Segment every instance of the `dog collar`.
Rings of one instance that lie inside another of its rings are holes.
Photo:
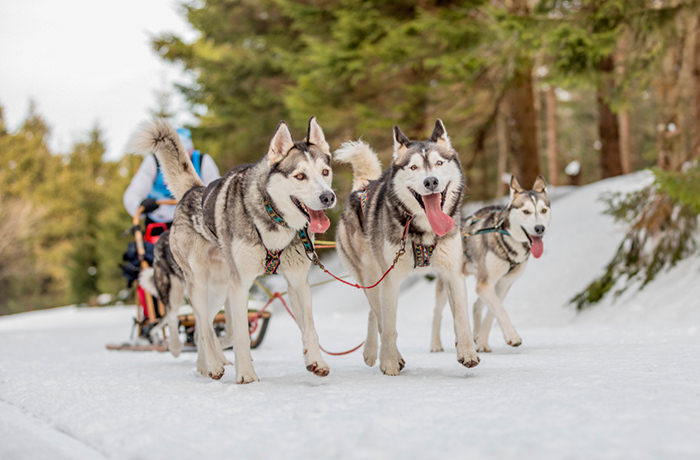
[[[266,211],[270,218],[278,224],[285,228],[289,228],[289,226],[286,222],[274,208],[269,200],[264,199],[264,206]]]

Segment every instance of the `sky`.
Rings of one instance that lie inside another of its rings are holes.
[[[191,42],[197,35],[186,21],[178,0],[122,0],[118,1],[74,0],[0,0],[0,103],[11,132],[26,118],[31,99],[51,129],[50,146],[56,153],[68,153],[75,142],[85,140],[89,131],[96,125],[102,129],[107,148],[106,159],[116,159],[123,155],[131,135],[141,122],[148,119],[151,111],[157,107],[157,91],[167,90],[173,93],[171,108],[176,110],[176,123],[192,121],[191,115],[174,87],[174,82],[186,82],[188,77],[181,66],[164,62],[150,47],[151,38],[166,32],[173,32]]]

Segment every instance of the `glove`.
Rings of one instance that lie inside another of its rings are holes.
[[[154,198],[147,198],[142,201],[140,205],[143,206],[145,214],[146,213],[150,213],[156,210],[159,206]]]

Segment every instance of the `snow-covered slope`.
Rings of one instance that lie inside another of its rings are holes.
[[[234,384],[234,368],[228,367],[222,381],[212,381],[196,374],[192,352],[175,359],[166,353],[109,352],[103,344],[127,338],[134,307],[87,309],[68,307],[0,318],[0,459],[46,459],[311,458],[396,459],[455,458],[700,458],[700,304],[699,261],[687,260],[639,293],[631,292],[578,315],[566,302],[600,272],[620,240],[623,228],[601,213],[603,205],[597,199],[603,191],[636,189],[651,179],[645,172],[588,185],[554,200],[552,224],[545,238],[545,255],[532,262],[505,302],[525,343],[518,349],[506,347],[496,327],[491,338],[493,353],[481,355],[481,365],[469,370],[456,363],[449,313],[442,327],[445,353],[428,353],[434,286],[421,278],[407,282],[399,303],[399,346],[408,365],[399,377],[388,377],[362,363],[361,353],[327,358],[332,374],[322,380],[304,370],[299,333],[293,321],[277,306],[264,344],[252,353],[261,382],[244,386]],[[322,345],[331,350],[350,348],[363,339],[367,309],[362,293],[336,283],[314,289],[314,311]],[[327,279],[314,268],[312,280]],[[343,273],[336,259],[327,264]],[[470,280],[470,302],[475,298]]]

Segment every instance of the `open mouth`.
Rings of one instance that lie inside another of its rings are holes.
[[[423,200],[424,195],[421,195],[412,189],[410,187],[409,189],[421,207],[425,210],[425,204]],[[449,182],[448,186],[441,192],[439,194],[441,198],[440,201],[440,209],[442,209],[446,200],[447,191],[449,187]],[[431,194],[436,196],[437,194]],[[425,196],[431,196],[430,194]]]
[[[427,218],[434,232],[439,236],[443,236],[449,232],[454,226],[454,220],[448,215],[443,212],[443,208],[446,198],[448,187],[444,188],[443,192],[425,195],[421,195],[409,188],[409,189],[425,212]]]
[[[530,249],[531,253],[535,258],[539,258],[543,252],[543,241],[542,236],[534,235],[529,234],[521,225],[521,228],[528,239],[530,244]]]
[[[330,221],[322,210],[315,210],[311,209],[295,197],[291,196],[291,201],[305,217],[309,223],[308,230],[312,233],[323,233],[329,229]]]

